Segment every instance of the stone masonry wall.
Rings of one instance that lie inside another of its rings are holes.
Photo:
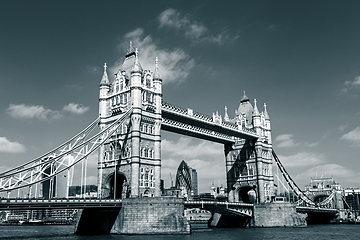
[[[293,204],[284,202],[286,203],[274,203],[258,204],[254,205],[254,215],[252,220],[250,223],[250,227],[304,227],[307,225],[306,220],[307,214],[301,214],[296,212],[296,206]]]
[[[157,197],[153,198],[136,198],[124,199],[122,208],[110,233],[119,234],[190,234],[190,226],[184,215],[184,204],[183,199],[168,197]]]

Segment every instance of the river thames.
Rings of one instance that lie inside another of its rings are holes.
[[[356,225],[340,225],[336,224],[322,225],[313,225],[303,228],[221,228],[207,228],[206,224],[196,224],[192,226],[192,233],[189,235],[113,235],[87,236],[80,236],[73,234],[74,225],[55,225],[33,226],[0,226],[0,239],[26,239],[33,240],[37,239],[46,240],[62,239],[71,240],[78,240],[93,239],[100,240],[111,239],[115,240],[119,239],[124,240],[165,240],[173,239],[208,240],[212,239],[217,240],[228,240],[243,239],[250,240],[273,239],[289,239],[308,240],[312,239],[323,240],[339,239],[343,240],[352,239],[360,239],[360,224]]]

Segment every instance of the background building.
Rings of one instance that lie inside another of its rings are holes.
[[[197,174],[196,170],[188,166],[184,160],[180,163],[180,164],[177,171],[176,178],[176,183],[175,187],[181,189],[182,191],[182,196],[188,199],[192,199],[196,196],[198,196],[198,185]]]

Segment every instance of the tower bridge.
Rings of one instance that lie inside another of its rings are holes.
[[[274,182],[273,166],[277,167],[288,185],[299,199],[299,203],[306,207],[300,211],[312,211],[316,208],[329,206],[329,202],[334,201],[330,196],[322,202],[315,202],[304,194],[291,178],[277,157],[272,147],[270,118],[265,103],[263,112],[259,111],[256,99],[253,106],[245,92],[235,113],[234,118],[230,118],[225,106],[224,118],[217,112],[210,116],[205,115],[191,109],[175,106],[162,100],[162,82],[156,57],[154,71],[143,69],[138,58],[138,51],[131,46],[122,65],[110,83],[105,63],[99,90],[99,117],[85,129],[65,143],[45,154],[20,166],[0,174],[0,192],[10,192],[17,189],[27,187],[31,197],[38,197],[39,192],[36,187],[41,183],[54,180],[61,173],[67,171],[69,176],[75,164],[85,161],[93,152],[98,151],[98,200],[91,202],[52,202],[64,206],[78,206],[83,203],[83,214],[79,221],[80,233],[91,220],[86,210],[90,206],[101,209],[109,198],[114,199],[120,212],[111,214],[112,231],[118,233],[183,233],[188,233],[189,225],[182,216],[184,202],[180,199],[161,198],[160,180],[161,176],[161,130],[194,137],[205,140],[220,143],[224,145],[228,202],[215,205],[201,203],[203,207],[211,209],[216,216],[212,218],[217,226],[229,223],[229,219],[239,219],[238,225],[249,224],[243,218],[252,218],[251,226],[296,226],[304,224],[304,217],[296,213],[295,204],[272,203],[275,197],[276,189]],[[106,214],[92,210],[91,214],[96,218],[108,222]],[[18,202],[1,201],[3,207],[20,206]],[[26,206],[39,206],[45,202],[29,201]],[[98,125],[101,130],[92,136],[91,133]],[[185,206],[200,204],[195,202],[185,202]],[[146,212],[146,222],[143,215],[138,212]],[[260,222],[260,216],[268,222]],[[43,193],[41,197],[50,198]],[[298,219],[296,222],[287,219]],[[156,206],[160,206],[158,210],[154,210]],[[278,218],[285,218],[283,222]],[[110,231],[107,227],[104,231]]]

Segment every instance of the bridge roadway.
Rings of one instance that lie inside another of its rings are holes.
[[[0,211],[9,210],[24,210],[47,209],[73,209],[96,208],[121,208],[122,204],[122,199],[88,199],[52,199],[48,200],[42,199],[0,199]],[[230,202],[201,201],[200,201],[184,201],[184,206],[187,208],[198,208],[212,210],[221,210],[227,209],[235,215],[248,217],[252,215],[254,204]],[[309,207],[297,206],[297,212],[302,213],[312,213],[335,214],[339,211],[336,209],[331,209],[316,207]]]
[[[122,206],[122,199],[94,199],[83,199],[48,199],[50,200],[42,199],[0,199],[0,210],[16,210],[20,209],[24,210],[41,209],[72,209],[95,208],[99,207],[104,208],[112,207],[110,208],[118,207]],[[229,208],[230,207],[234,208],[244,207],[253,209],[253,204],[240,203],[226,202],[202,201],[184,201],[184,206],[188,208],[206,208],[210,206],[216,206]]]

